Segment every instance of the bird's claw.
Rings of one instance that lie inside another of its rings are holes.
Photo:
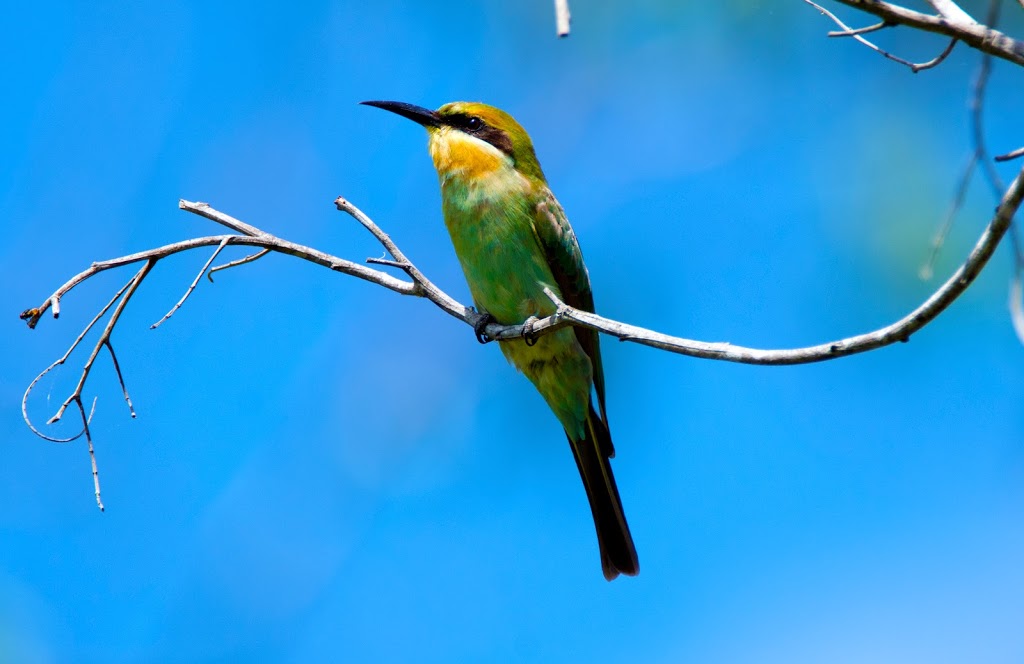
[[[534,330],[534,326],[538,319],[534,316],[530,315],[522,324],[523,330],[522,334],[525,344],[531,347],[536,344],[538,337]]]
[[[495,340],[488,336],[485,330],[489,324],[496,322],[494,318],[491,314],[484,312],[480,312],[481,315],[473,326],[477,341],[481,344],[486,344]]]

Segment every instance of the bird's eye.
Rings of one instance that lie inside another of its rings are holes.
[[[467,129],[471,131],[477,131],[482,128],[483,124],[482,120],[478,117],[473,116],[468,119],[466,123]]]

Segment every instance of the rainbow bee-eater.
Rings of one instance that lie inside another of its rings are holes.
[[[548,186],[527,132],[505,111],[481,103],[453,102],[432,110],[396,101],[365,101],[367,105],[385,109],[421,124],[427,130],[429,151],[439,177],[444,219],[477,310],[486,316],[476,330],[480,338],[488,320],[508,325],[554,314],[555,306],[544,292],[546,286],[568,305],[593,313],[594,303],[588,274],[577,239],[561,207]],[[604,578],[638,574],[638,561],[609,461],[614,454],[605,408],[605,386],[597,331],[569,326],[548,334],[498,341],[504,356],[534,384],[565,430],[590,503],[598,539]]]

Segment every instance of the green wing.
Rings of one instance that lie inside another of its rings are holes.
[[[562,208],[551,192],[545,186],[545,194],[535,208],[534,229],[565,303],[575,308],[594,313],[594,302],[589,277],[578,242]],[[581,346],[591,361],[593,372],[593,381],[601,417],[607,430],[607,418],[605,408],[605,388],[598,331],[574,325],[574,331]],[[608,449],[608,456],[614,456],[614,450]],[[610,449],[610,436],[607,442]]]

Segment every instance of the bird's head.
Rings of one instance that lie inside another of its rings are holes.
[[[529,136],[513,117],[500,109],[478,102],[453,102],[443,105],[435,111],[403,102],[387,101],[364,101],[363,104],[387,110],[417,122],[427,129],[429,138],[429,149],[436,168],[442,179],[454,176],[468,179],[481,178],[504,169],[513,169],[530,178],[544,179]]]

